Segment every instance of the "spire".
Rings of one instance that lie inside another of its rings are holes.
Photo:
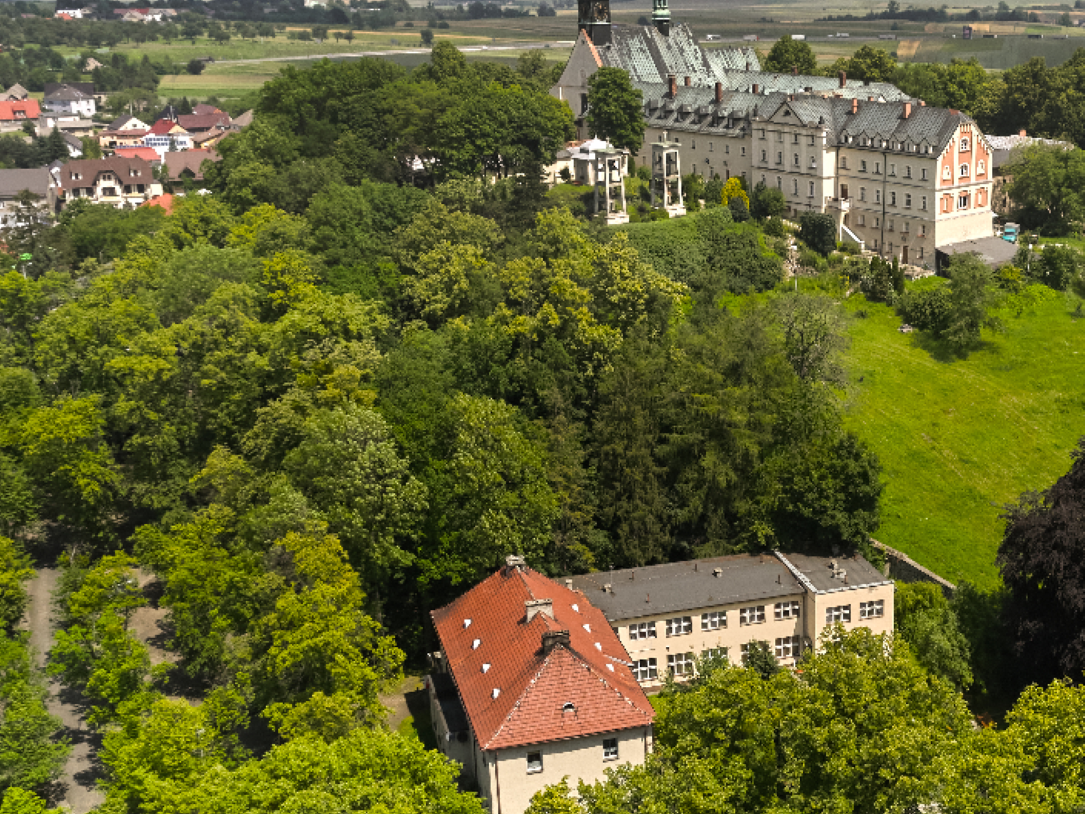
[[[671,16],[668,4],[668,0],[653,0],[653,12],[652,16],[653,24],[660,33],[665,36],[669,35],[671,20]]]

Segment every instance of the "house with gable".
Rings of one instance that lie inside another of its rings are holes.
[[[147,132],[143,139],[143,145],[154,149],[160,156],[164,156],[167,152],[186,150],[192,147],[191,136],[187,130],[176,122],[164,118],[156,121]]]
[[[623,764],[641,765],[652,748],[654,711],[630,669],[629,656],[602,613],[583,594],[549,579],[525,565],[523,557],[509,556],[506,565],[453,602],[431,614],[441,649],[431,655],[433,670],[427,681],[434,728],[440,751],[461,764],[465,784],[476,787],[494,814],[522,814],[534,793],[568,775],[572,784],[605,779],[605,769]]]
[[[139,157],[114,156],[101,159],[83,159],[57,165],[51,169],[56,177],[62,203],[85,198],[94,203],[106,203],[118,208],[134,208],[148,199],[163,194],[162,186],[155,178],[150,164]]]
[[[44,111],[59,120],[90,119],[95,115],[97,108],[92,84],[88,92],[87,88],[69,84],[63,84],[45,93],[42,105]],[[85,86],[88,83],[79,83]]]

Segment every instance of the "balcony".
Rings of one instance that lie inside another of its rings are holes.
[[[837,210],[843,213],[849,212],[851,208],[851,199],[846,197],[828,197],[826,200],[826,205],[828,208]]]

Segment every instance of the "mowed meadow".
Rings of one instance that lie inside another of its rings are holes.
[[[851,346],[848,352],[849,373],[855,385],[846,423],[877,452],[882,464],[885,487],[878,540],[901,550],[948,579],[989,586],[999,578],[995,558],[1003,530],[1002,509],[1027,490],[1044,490],[1069,469],[1071,452],[1085,431],[1085,319],[1074,319],[1074,303],[1060,293],[1020,315],[1004,315],[1005,332],[984,331],[982,346],[964,359],[949,356],[920,333],[899,333],[900,319],[887,305],[870,303],[860,295],[849,300]]]

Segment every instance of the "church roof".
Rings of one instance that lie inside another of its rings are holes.
[[[705,49],[700,46],[687,24],[681,23],[672,27],[668,35],[663,35],[653,26],[632,26],[617,24],[610,26],[610,44],[594,46],[602,66],[625,69],[633,81],[648,82],[666,82],[669,74],[677,75],[679,83],[689,76],[692,84],[711,87],[729,71],[760,70],[760,65],[756,51],[751,48],[733,48]]]

